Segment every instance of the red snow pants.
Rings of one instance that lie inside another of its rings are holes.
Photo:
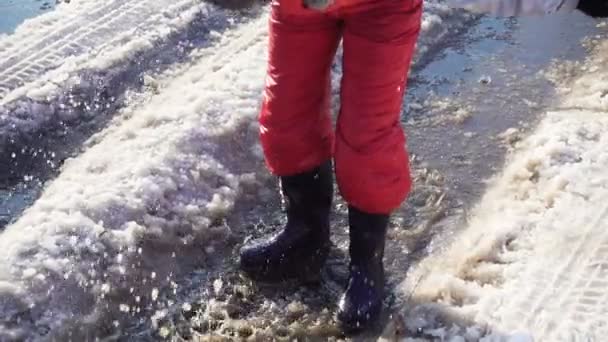
[[[269,60],[260,120],[260,136],[267,166],[277,176],[288,176],[311,170],[333,157],[339,190],[348,204],[368,213],[388,214],[401,205],[412,188],[405,134],[400,123],[400,116],[408,72],[420,28],[422,8],[422,0],[373,0],[354,6],[325,13],[312,10],[286,11],[281,2],[290,0],[274,0],[269,25]],[[340,93],[341,102],[335,132],[330,114],[331,67],[340,40],[343,41],[343,70]]]

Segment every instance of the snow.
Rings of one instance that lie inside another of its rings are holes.
[[[64,109],[70,104],[77,105],[71,93],[76,90],[89,95],[80,101],[87,103],[87,108],[95,106],[93,99],[110,80],[121,72],[132,59],[168,40],[174,34],[183,30],[199,15],[204,20],[211,15],[211,6],[193,0],[167,1],[136,0],[132,1],[110,1],[84,0],[60,5],[53,11],[27,21],[16,30],[15,34],[0,37],[0,149],[8,138],[14,138],[21,134],[34,134],[48,124],[64,120],[75,120],[72,112]]]
[[[184,245],[202,241],[206,244],[229,235],[228,227],[216,224],[231,208],[242,189],[241,178],[248,185],[256,178],[247,172],[234,173],[228,167],[226,154],[243,149],[245,154],[251,146],[242,146],[239,137],[257,129],[252,123],[257,113],[257,101],[264,74],[264,20],[260,19],[241,29],[242,36],[196,52],[199,57],[183,74],[167,79],[159,95],[140,108],[135,108],[130,117],[100,134],[98,142],[78,157],[66,162],[59,177],[48,186],[40,199],[13,225],[0,235],[1,263],[0,281],[21,286],[31,293],[21,299],[26,300],[25,307],[43,305],[36,320],[53,319],[47,325],[61,327],[61,316],[50,317],[50,312],[60,308],[66,313],[76,313],[86,301],[108,291],[114,293],[133,284],[121,284],[120,280],[135,264],[134,260],[142,252],[139,246],[150,241],[172,251],[178,251]],[[163,257],[146,261],[148,270],[162,269],[171,252]],[[67,287],[77,290],[71,303],[64,300],[65,292],[52,290]],[[155,300],[159,290],[146,291],[139,287],[142,296]],[[160,282],[159,277],[146,276],[150,284]],[[217,52],[221,58],[216,58],[210,51]],[[32,281],[38,274],[44,278]]]
[[[180,257],[204,263],[206,255],[225,245],[232,232],[225,220],[239,199],[248,196],[260,196],[258,186],[267,175],[263,171],[256,121],[266,66],[267,11],[245,23],[238,25],[190,53],[188,59],[160,74],[143,77],[148,90],[143,102],[127,106],[106,129],[95,135],[86,143],[84,152],[65,162],[57,178],[49,182],[39,200],[0,235],[0,339],[32,340],[44,330],[48,339],[77,338],[87,339],[86,325],[103,324],[104,320],[154,307],[163,298],[158,291],[180,274]],[[171,33],[185,30],[200,10],[207,19],[214,16],[216,10],[197,1],[176,2],[136,0],[129,2],[134,18],[140,18],[139,27],[123,18],[126,26],[92,27],[98,31],[91,40],[113,38],[100,47],[55,59],[50,67],[24,80],[24,84],[10,90],[0,100],[0,138],[16,133],[36,132],[49,122],[56,120],[54,106],[63,103],[64,93],[74,86],[95,88],[96,84],[85,84],[85,75],[95,75],[101,83],[118,68],[169,37]],[[12,36],[3,37],[0,43],[0,63],[28,50],[19,46],[30,47],[45,41],[48,34],[69,35],[69,25],[84,25],[100,11],[123,13],[122,1],[106,1],[101,9],[98,1],[84,0],[58,6],[58,10],[29,21]],[[471,18],[454,13],[439,3],[427,2],[419,58],[447,34],[442,21]],[[74,324],[83,330],[70,331]]]
[[[404,313],[407,327],[447,341],[453,340],[476,341],[468,335],[472,328],[483,332],[481,341],[555,341],[602,340],[607,333],[608,237],[608,136],[608,109],[605,97],[608,84],[608,44],[604,43],[596,49],[594,57],[587,62],[586,70],[595,70],[568,84],[569,89],[557,107],[548,112],[538,128],[529,136],[517,142],[503,172],[497,175],[472,214],[462,232],[453,238],[443,251],[429,257],[410,274],[399,290],[411,300]]]

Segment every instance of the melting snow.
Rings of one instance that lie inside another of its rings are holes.
[[[405,313],[408,328],[443,341],[558,341],[601,340],[608,335],[608,192],[608,107],[605,96],[608,85],[608,44],[604,44],[595,51],[595,56],[587,65],[596,72],[586,74],[570,85],[572,91],[565,96],[559,107],[548,113],[535,132],[518,143],[504,170],[495,180],[476,208],[466,228],[444,252],[430,257],[402,284],[402,292],[411,295],[411,302]]]

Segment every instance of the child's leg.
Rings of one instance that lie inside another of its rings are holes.
[[[336,19],[315,11],[303,11],[302,15],[288,15],[281,12],[280,4],[273,4],[270,26],[269,60],[263,106],[260,116],[260,135],[267,165],[274,174],[281,176],[288,176],[308,171],[331,159],[333,146],[333,132],[329,110],[330,102],[330,69],[341,35],[341,23]]]
[[[408,71],[420,25],[421,0],[378,0],[360,11],[353,7],[353,12],[345,14],[344,49],[344,65],[341,96],[342,104],[337,126],[335,156],[337,177],[341,192],[349,205],[350,268],[348,286],[340,301],[337,317],[343,329],[348,333],[367,328],[380,317],[383,306],[385,278],[383,265],[384,249],[390,213],[401,204],[409,192],[411,184],[408,156],[405,145],[405,139],[400,120],[401,108]]]
[[[411,187],[408,155],[406,150],[405,139],[400,120],[402,102],[409,68],[420,27],[422,4],[421,0],[378,0],[376,5],[363,11],[346,15],[344,34],[344,65],[341,94],[342,105],[337,125],[335,158],[338,183],[342,194],[350,205],[369,213],[387,214],[399,206],[406,197]]]

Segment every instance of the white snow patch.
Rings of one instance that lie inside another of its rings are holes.
[[[455,9],[447,5],[446,1],[424,1],[424,11],[422,19],[421,36],[417,45],[417,56],[414,60],[414,63],[419,62],[420,58],[428,53],[432,49],[437,47],[439,42],[445,38],[449,34],[451,34],[467,27],[473,19],[479,16]]]

